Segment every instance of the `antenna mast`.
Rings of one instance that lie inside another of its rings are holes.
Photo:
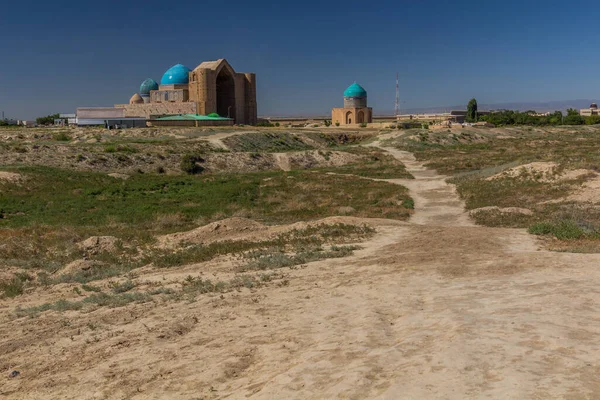
[[[399,76],[397,72],[396,77],[396,90],[395,109],[395,114],[397,121],[399,118]]]

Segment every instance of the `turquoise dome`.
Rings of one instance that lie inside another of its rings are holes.
[[[188,84],[189,82],[189,73],[191,70],[183,65],[177,64],[166,71],[161,80],[161,85],[165,85]]]
[[[143,95],[149,95],[151,90],[158,90],[159,86],[157,82],[150,78],[149,78],[142,82],[142,83],[140,87],[140,94]]]
[[[344,93],[344,97],[367,97],[367,93],[365,89],[358,84],[354,83],[346,89]]]

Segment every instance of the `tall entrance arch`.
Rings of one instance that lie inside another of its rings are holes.
[[[363,111],[362,110],[357,113],[357,118],[356,122],[359,124],[361,124],[365,122],[365,116]]]
[[[352,123],[353,113],[350,111],[349,110],[346,114],[346,124],[352,124],[353,122]]]
[[[216,80],[216,95],[217,113],[222,117],[236,118],[235,82],[233,74],[227,67],[223,67],[218,74]]]

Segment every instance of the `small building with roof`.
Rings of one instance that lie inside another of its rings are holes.
[[[202,63],[192,70],[181,64],[177,64],[168,69],[163,75],[159,84],[151,78],[144,80],[140,86],[140,92],[133,95],[130,99],[128,104],[118,104],[114,107],[122,109],[125,118],[146,118],[152,120],[172,116],[179,117],[187,115],[206,116],[213,114],[237,124],[255,125],[257,121],[256,78],[255,73],[237,73],[225,59]],[[195,124],[205,120],[208,125],[210,119],[195,119]],[[212,125],[216,120],[210,120]]]
[[[217,113],[212,113],[208,115],[188,114],[163,117],[152,120],[147,123],[151,126],[171,126],[188,127],[211,126],[232,126],[234,123],[233,119],[221,117]]]
[[[372,123],[373,115],[372,108],[368,107],[367,102],[367,93],[365,89],[355,82],[344,91],[344,108],[332,108],[332,123],[342,125],[359,125],[368,123]]]

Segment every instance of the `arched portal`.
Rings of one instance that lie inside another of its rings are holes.
[[[364,113],[362,110],[357,113],[357,123],[360,124],[364,123],[365,121]]]
[[[235,81],[232,73],[229,69],[225,67],[218,73],[216,81],[216,93],[217,113],[222,117],[236,118],[235,111],[236,113],[235,96]]]
[[[351,111],[348,111],[346,114],[346,124],[352,124],[352,120],[353,114]]]

